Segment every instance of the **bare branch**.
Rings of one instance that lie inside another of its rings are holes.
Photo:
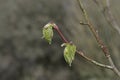
[[[120,77],[120,72],[119,71],[114,64],[112,59],[111,58],[110,53],[109,55],[109,50],[108,49],[103,42],[96,31],[93,25],[88,17],[88,14],[87,14],[85,9],[84,9],[83,5],[80,0],[77,0],[79,4],[79,6],[83,14],[87,24],[88,24],[88,26],[93,34],[100,47],[107,58],[109,62],[112,67],[111,69]]]
[[[78,51],[77,49],[76,53],[77,53],[82,57],[88,61],[100,67],[106,68],[109,69],[113,69],[113,67],[108,65],[102,64],[86,56],[85,55],[83,51]],[[62,38],[63,42],[68,43],[72,43],[66,39],[57,25],[55,24],[53,28],[58,32],[60,37]],[[53,22],[52,24],[54,24]]]
[[[100,67],[106,68],[109,69],[113,69],[113,67],[108,65],[102,64],[88,57],[84,55],[83,51],[77,51],[78,54],[90,62]]]
[[[102,12],[107,21],[118,33],[120,36],[120,27],[114,17],[112,11],[111,13],[110,5],[111,7],[110,3],[110,0],[106,0],[106,6],[104,8],[103,5],[100,4],[98,0],[93,0],[101,9]]]
[[[106,14],[104,11],[104,16],[105,14],[106,18],[111,25],[113,26],[111,27],[114,27],[119,34],[120,36],[120,28],[115,19],[110,9],[110,1],[108,0],[106,0],[106,9],[105,7]]]

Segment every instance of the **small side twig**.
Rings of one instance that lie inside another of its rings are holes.
[[[84,55],[83,51],[77,51],[77,53],[90,62],[100,67],[106,68],[109,69],[113,69],[113,67],[108,65],[102,64],[88,57]]]
[[[76,53],[77,53],[82,57],[88,61],[100,67],[106,68],[109,69],[113,69],[113,67],[111,66],[100,63],[86,56],[85,55],[83,51],[78,51],[77,49]],[[63,42],[68,43],[70,43],[64,36],[57,25],[55,25],[54,28],[58,33],[61,38],[62,38]]]
[[[87,14],[85,9],[84,9],[83,5],[80,0],[77,0],[77,1],[79,4],[79,6],[81,10],[88,25],[88,26],[93,34],[100,47],[107,58],[112,68],[111,68],[120,78],[120,72],[119,71],[114,64],[112,59],[111,58],[108,48],[107,48],[99,36],[94,27],[94,25],[93,25],[88,17],[88,14]]]
[[[99,31],[95,30],[94,26],[93,25],[89,19],[87,14],[84,8],[83,9],[83,4],[78,0],[77,0],[79,4],[79,6],[81,10],[82,11],[85,18],[86,22],[88,25],[88,26],[92,32],[99,45],[103,51],[106,56],[109,56],[109,53],[107,48],[102,41],[99,36],[97,32]]]
[[[64,36],[57,25],[55,25],[54,28],[58,33],[62,39],[65,43],[69,43],[69,42]]]
[[[88,24],[81,21],[79,23],[82,25],[88,25]]]

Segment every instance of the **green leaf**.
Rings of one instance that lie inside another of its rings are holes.
[[[53,37],[53,24],[51,23],[46,24],[43,28],[43,37],[50,45]]]
[[[76,46],[74,44],[68,43],[63,43],[62,46],[65,46],[64,53],[64,57],[65,61],[69,64],[70,67],[71,65],[71,64],[74,59],[76,50]]]

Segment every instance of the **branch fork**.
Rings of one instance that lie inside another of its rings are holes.
[[[114,74],[117,74],[120,78],[120,72],[116,67],[113,62],[112,58],[111,57],[108,49],[99,36],[95,29],[93,25],[88,17],[88,15],[86,11],[83,6],[82,2],[79,0],[76,1],[79,3],[79,6],[82,12],[87,23],[89,28],[91,31],[97,42],[100,46],[100,47],[108,60],[110,64],[110,66],[106,67],[105,66],[107,65],[104,65],[104,68],[106,68],[110,69],[116,73]],[[93,60],[93,62],[94,62],[94,61]],[[102,67],[103,67],[103,66],[102,65]]]

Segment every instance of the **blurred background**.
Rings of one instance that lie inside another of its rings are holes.
[[[87,61],[78,55],[76,54],[75,60],[73,61],[72,66],[73,67],[69,67],[66,63],[63,56],[63,49],[65,49],[59,46],[63,43],[61,39],[57,34],[58,33],[54,32],[54,37],[51,45],[49,45],[46,41],[41,38],[42,36],[42,27],[50,21],[54,21],[59,27],[67,39],[75,44],[76,44],[78,49],[82,49],[86,54],[88,56],[100,62],[105,64],[109,64],[103,53],[99,47],[95,39],[91,33],[88,27],[79,24],[79,20],[85,22],[83,15],[80,9],[76,0],[0,0],[0,80],[120,80],[120,78],[115,75],[112,71],[107,69],[101,68]],[[115,28],[108,23],[101,9],[94,1],[95,0],[82,0],[82,4],[83,3],[85,8],[88,13],[89,17],[100,35],[100,36],[109,49],[113,60],[118,69],[120,70],[120,44],[119,39],[120,41],[120,35]],[[116,21],[120,26],[119,20],[120,22],[120,0],[110,0],[111,6],[111,10],[116,20]],[[100,4],[101,3],[105,0],[99,0]]]

